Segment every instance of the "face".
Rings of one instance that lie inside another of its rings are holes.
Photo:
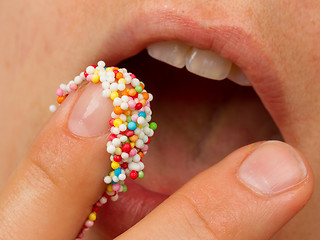
[[[148,90],[154,94],[153,116],[159,127],[146,160],[146,177],[137,183],[129,183],[129,188],[136,190],[125,194],[118,201],[106,207],[105,214],[116,219],[112,224],[109,217],[102,218],[98,228],[101,235],[114,237],[136,222],[193,176],[216,163],[233,150],[249,143],[267,139],[284,139],[304,153],[308,160],[315,165],[319,143],[318,139],[320,114],[318,109],[320,85],[318,78],[320,71],[320,2],[314,0],[300,1],[183,1],[177,0],[155,1],[83,1],[50,1],[44,2],[7,1],[2,3],[0,26],[5,37],[0,43],[2,63],[0,67],[4,87],[0,89],[0,94],[11,102],[10,106],[2,105],[1,111],[3,131],[1,151],[5,172],[13,168],[15,159],[21,159],[38,129],[48,116],[47,107],[54,99],[54,90],[59,83],[69,81],[86,67],[102,59],[109,65],[117,65],[128,69],[147,85]],[[146,49],[156,58],[181,66],[187,64],[188,70],[175,68],[148,56]],[[228,78],[239,82],[247,79],[253,87],[247,87],[231,82]],[[124,220],[118,218],[119,213],[123,215]],[[198,75],[210,75],[209,79]],[[10,9],[17,13],[12,15]],[[19,138],[19,146],[15,144]],[[222,78],[227,80],[215,81]]]

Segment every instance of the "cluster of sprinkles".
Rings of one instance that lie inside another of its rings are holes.
[[[58,104],[61,104],[70,93],[78,89],[79,85],[86,81],[94,83],[101,83],[103,90],[102,95],[106,98],[110,98],[113,102],[114,108],[109,121],[110,129],[110,133],[107,144],[107,151],[110,155],[111,167],[111,171],[105,176],[104,181],[107,185],[106,190],[99,200],[93,205],[92,210],[77,237],[81,239],[84,235],[84,231],[93,226],[96,219],[96,214],[100,207],[106,203],[108,199],[115,201],[118,199],[118,193],[127,191],[127,187],[124,180],[129,176],[132,180],[144,177],[144,164],[142,160],[148,150],[150,141],[157,127],[156,122],[150,122],[152,113],[150,106],[153,96],[145,90],[145,86],[133,73],[128,73],[125,68],[111,67],[106,67],[104,61],[99,61],[97,65],[92,65],[87,67],[85,72],[83,72],[67,84],[60,84],[60,86],[56,91]],[[55,112],[57,108],[54,104],[49,107],[50,112]]]

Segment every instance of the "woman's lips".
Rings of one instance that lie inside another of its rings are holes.
[[[109,237],[113,238],[119,235],[139,221],[162,202],[169,196],[167,195],[161,194],[150,191],[145,189],[131,180],[127,180],[126,183],[128,189],[126,193],[122,193],[119,195],[119,199],[115,202],[110,201],[102,208],[98,214],[98,219],[97,224],[103,231]]]

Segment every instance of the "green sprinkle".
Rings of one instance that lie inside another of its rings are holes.
[[[127,121],[128,123],[132,121],[130,116],[127,116]]]
[[[155,122],[152,122],[149,124],[149,128],[153,129],[151,130],[156,130],[157,128],[157,124]]]
[[[122,186],[123,187],[123,191],[121,192],[126,192],[127,191],[127,187],[124,183]]]
[[[144,176],[144,172],[143,171],[139,171],[138,176],[138,178],[143,178]]]
[[[141,86],[136,86],[135,89],[138,93],[141,93],[143,89],[142,88]]]

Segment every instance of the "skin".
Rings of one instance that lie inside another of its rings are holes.
[[[191,28],[195,25],[210,29],[215,33],[215,25],[226,25],[238,31],[240,38],[245,35],[263,57],[262,62],[271,69],[269,81],[261,80],[248,66],[254,66],[258,59],[249,57],[246,63],[239,61],[239,66],[243,68],[251,81],[255,90],[279,129],[285,141],[300,151],[309,162],[313,170],[317,185],[319,177],[319,130],[320,111],[318,106],[320,86],[317,80],[320,73],[320,47],[318,43],[320,36],[320,3],[314,0],[306,1],[209,1],[201,0],[196,2],[188,1],[169,0],[162,1],[122,1],[115,3],[111,1],[80,2],[72,1],[59,1],[49,2],[1,1],[0,6],[0,27],[3,38],[0,42],[1,58],[0,70],[2,79],[0,91],[3,101],[0,109],[1,120],[0,151],[1,157],[0,188],[4,189],[1,200],[3,204],[6,198],[20,181],[20,177],[28,167],[34,156],[39,154],[44,141],[50,136],[54,136],[53,144],[65,144],[50,132],[56,126],[51,119],[37,139],[38,144],[32,145],[33,140],[49,117],[47,106],[55,100],[51,94],[58,85],[71,79],[87,65],[109,56],[111,64],[116,64],[125,57],[133,56],[141,50],[149,43],[163,39],[182,39],[174,30],[161,33],[152,30],[159,19],[169,15],[166,21],[169,26],[175,21],[185,21],[186,17],[193,16],[193,23],[189,23]],[[279,215],[280,219],[264,237],[278,239],[315,239],[319,237],[317,231],[320,220],[320,210],[318,206],[320,192],[316,189],[307,206],[283,228],[280,228],[303,207],[310,195],[312,187],[312,173],[309,169],[310,177],[301,186],[289,193],[275,198],[266,211],[271,212],[278,210],[275,206],[281,202],[293,206]],[[96,194],[104,187],[99,185],[84,195],[84,200],[73,210],[84,209],[78,213],[71,213],[66,217],[82,219],[87,213],[87,207],[96,197],[89,197]],[[149,33],[139,46],[125,51],[121,33],[133,25],[137,29],[126,31],[126,36],[135,42],[136,34],[146,27]],[[248,147],[241,150],[212,170],[216,172],[219,167],[231,171],[240,164],[242,157],[252,150]],[[175,196],[171,201],[150,217],[145,219],[142,227],[149,226],[177,205],[179,197]],[[219,54],[237,63],[237,56],[222,46],[212,46]],[[209,158],[197,172],[212,165],[239,146],[236,143],[233,149],[228,149],[215,159]],[[244,232],[252,228],[253,222],[231,224],[232,228],[226,230],[230,237],[235,230],[242,228]],[[201,232],[208,237],[213,232],[217,239],[229,239],[216,228],[209,226],[210,233]],[[172,189],[165,189],[162,193],[171,194],[189,179],[184,179]],[[10,181],[9,176],[21,161],[28,162],[22,165]],[[62,228],[67,232],[79,227],[75,223]],[[254,141],[271,138],[269,134],[255,137]],[[251,208],[254,212],[256,199],[250,195]],[[155,19],[142,26],[138,19]],[[203,37],[203,41],[199,41],[199,47],[210,48],[204,44],[207,37]],[[96,235],[92,234],[91,239],[100,239],[99,230],[96,230]],[[183,194],[191,190],[192,184],[183,189]],[[244,216],[243,209],[239,208],[237,216]],[[126,239],[131,236],[129,232],[118,239]],[[239,51],[244,59],[251,54]],[[100,148],[94,153],[98,156],[103,154]],[[40,155],[43,162],[51,156]],[[54,204],[62,203],[58,200],[52,202],[52,207],[58,207]],[[90,180],[93,185],[101,176]],[[72,201],[67,198],[61,202],[67,204]],[[264,236],[258,229],[256,237]],[[74,187],[70,182],[71,187],[63,190],[67,192]],[[238,239],[250,239],[243,235]],[[219,206],[216,201],[210,205]],[[44,234],[51,231],[44,228]],[[103,143],[103,139],[93,140]],[[59,115],[61,122],[66,120]],[[62,173],[72,174],[71,170]],[[62,150],[68,153],[68,147]],[[71,156],[70,162],[76,162]],[[216,191],[223,187],[218,185]],[[95,170],[99,172],[101,165]],[[231,207],[227,203],[224,208]],[[144,183],[145,188],[151,187]],[[216,222],[222,222],[217,217]],[[17,236],[22,233],[17,230]],[[7,232],[13,230],[8,227]],[[151,168],[157,167],[154,163]],[[186,150],[185,155],[190,155]],[[134,229],[130,232],[139,231]]]

